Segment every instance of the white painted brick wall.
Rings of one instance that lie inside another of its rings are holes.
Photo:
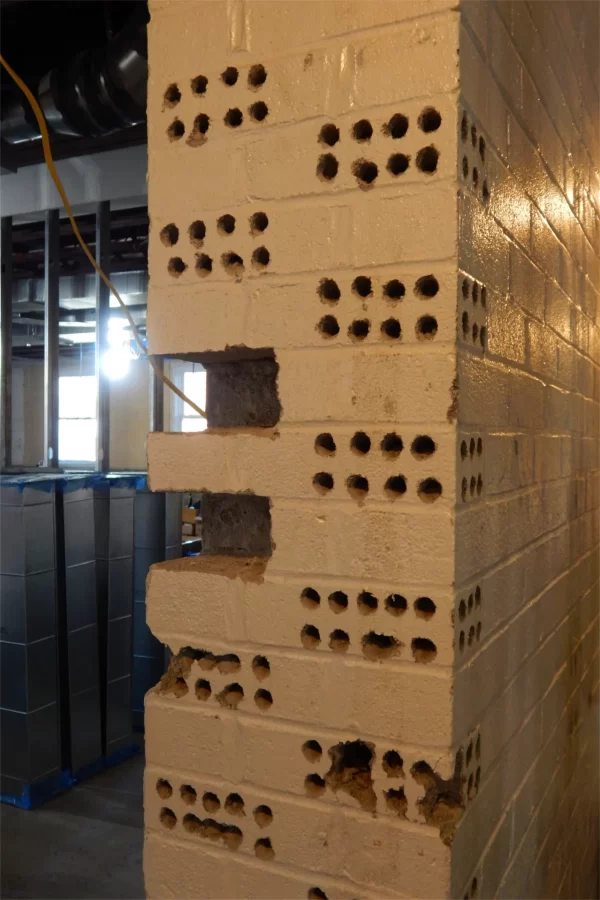
[[[191,663],[173,689],[147,695],[146,887],[151,898],[584,897],[594,890],[597,777],[599,458],[599,218],[598,137],[597,8],[590,3],[462,2],[459,12],[444,0],[329,2],[152,0],[149,36],[150,350],[160,355],[215,354],[234,348],[272,348],[277,362],[281,419],[273,428],[215,428],[193,435],[155,434],[149,438],[149,473],[154,489],[253,493],[270,498],[273,556],[253,567],[226,557],[204,557],[154,566],[147,585],[149,626],[175,653],[188,646],[214,655]],[[330,746],[358,740],[374,745],[371,775],[377,814],[354,797],[326,786]],[[438,803],[436,825],[425,816],[418,767],[425,761],[448,783],[450,810]],[[363,158],[378,165],[372,184],[358,184],[352,165]],[[451,848],[441,841],[439,824],[456,813],[461,817]],[[420,171],[420,151],[431,145],[439,152],[435,173]],[[433,106],[442,124],[429,134],[418,127],[420,114]],[[334,179],[319,178],[316,166],[326,153],[338,160]],[[443,492],[432,504],[419,491],[426,478],[438,479]],[[391,457],[379,445],[390,432],[402,437],[403,451]],[[354,495],[345,482],[353,474],[368,479],[368,494]],[[247,75],[259,63],[268,73],[263,85],[249,89]],[[371,449],[363,456],[350,446],[357,431],[369,435]],[[409,120],[402,138],[385,133],[397,113]],[[391,639],[393,651],[372,653],[371,633]],[[314,440],[325,432],[336,442],[334,454],[321,453]],[[425,435],[435,443],[434,453],[420,456],[412,442]],[[363,119],[372,125],[371,137],[359,143],[351,131]],[[319,471],[332,476],[333,489],[320,493],[312,480]],[[232,129],[223,122],[229,109],[240,109],[244,123]],[[390,495],[388,477],[403,476],[407,491]],[[339,298],[321,297],[323,278],[336,282]],[[273,818],[261,827],[252,811],[267,804]],[[387,772],[384,753],[401,756],[401,771]],[[368,334],[359,340],[349,329],[359,319],[369,322]],[[340,130],[331,146],[319,138],[328,124]],[[435,296],[423,296],[421,278],[436,278]],[[255,122],[249,108],[266,102],[269,115]],[[243,816],[225,801],[234,792],[244,800]],[[403,154],[404,173],[389,172],[393,154]],[[244,270],[225,268],[228,253],[241,257]],[[250,225],[256,212],[269,218],[260,234]],[[400,324],[401,337],[381,331],[389,318]],[[220,79],[228,65],[239,72],[234,86]],[[268,266],[252,262],[259,247],[269,250]],[[325,316],[335,317],[338,333],[323,334]],[[238,684],[237,707],[225,699],[226,687]],[[256,657],[268,659],[269,673],[257,676]],[[219,797],[219,808],[204,806],[205,791]],[[203,94],[191,90],[198,75],[208,80]],[[224,215],[236,219],[228,234],[218,225]],[[318,742],[321,753],[307,757],[306,741]],[[173,122],[182,122],[183,135],[169,140]],[[368,291],[358,291],[355,278],[370,279]]]

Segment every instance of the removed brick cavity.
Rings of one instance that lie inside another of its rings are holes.
[[[341,742],[331,747],[328,752],[331,759],[331,766],[325,777],[326,783],[333,792],[343,791],[358,801],[361,807],[367,811],[375,812],[377,803],[377,797],[373,788],[372,767],[374,756],[374,744],[360,740]]]
[[[425,789],[425,793],[417,802],[418,810],[424,817],[427,824],[438,827],[441,839],[445,845],[450,846],[455,835],[458,823],[464,811],[461,776],[462,760],[462,753],[458,752],[456,759],[454,775],[451,779],[444,780],[435,772],[428,763],[422,760],[415,763],[411,769],[411,774],[414,780]]]

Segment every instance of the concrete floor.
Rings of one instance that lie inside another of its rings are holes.
[[[142,754],[94,777],[34,811],[25,811],[3,804],[0,809],[0,825],[1,895],[3,899],[16,898],[31,900],[135,900],[144,898],[142,867],[143,820],[142,783],[144,761]]]

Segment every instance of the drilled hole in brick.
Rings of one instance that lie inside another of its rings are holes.
[[[481,589],[479,585],[476,586],[475,595],[475,604],[477,607],[481,606]]]
[[[346,652],[350,643],[349,635],[344,631],[340,629],[334,629],[330,635],[329,647],[336,652]]]
[[[369,332],[370,328],[370,322],[366,319],[359,319],[352,322],[348,329],[348,334],[354,341],[361,341],[365,339]]]
[[[478,882],[476,877],[475,876],[472,880],[471,885],[471,898],[476,898],[477,893],[478,889]]]
[[[336,451],[336,445],[332,435],[329,433],[320,433],[315,440],[315,451],[322,456],[332,456]]]
[[[403,788],[396,789],[392,788],[384,792],[387,808],[396,815],[402,818],[406,818],[406,814],[408,806],[404,790]]]
[[[369,660],[374,662],[388,659],[399,653],[401,644],[395,637],[382,634],[372,631],[362,637],[362,642],[363,655]]]
[[[173,811],[167,807],[163,807],[160,812],[159,817],[160,822],[162,826],[170,830],[172,830],[176,826],[177,822],[177,818]]]
[[[352,283],[352,291],[359,296],[365,298],[372,295],[372,282],[370,278],[365,276],[357,276]]]
[[[384,286],[383,291],[384,297],[390,300],[399,300],[405,296],[405,287],[403,283],[396,279],[393,279]]]
[[[255,676],[260,680],[262,680],[268,677],[270,673],[270,664],[267,658],[262,655],[256,655],[252,662],[252,669]]]
[[[221,655],[217,658],[217,668],[220,674],[229,674],[236,671],[239,671],[241,667],[241,662],[238,655],[230,653]]]
[[[322,748],[318,741],[314,740],[307,740],[302,747],[302,751],[305,758],[312,762],[320,760],[322,753]]]
[[[400,436],[395,433],[388,433],[383,438],[380,444],[380,447],[382,451],[387,458],[397,458],[403,449],[403,442]]]
[[[181,99],[181,93],[176,83],[172,83],[174,84],[169,85],[165,92],[164,97],[164,102],[167,107],[171,108],[178,104]]]
[[[415,292],[419,297],[426,298],[432,298],[437,295],[439,288],[438,280],[432,275],[427,275],[419,278],[415,284]]]
[[[307,795],[315,797],[323,794],[325,790],[325,780],[318,774],[314,773],[306,776],[304,784]]]
[[[474,186],[477,187],[478,182],[479,178],[479,175],[477,167],[474,167],[472,171],[472,181]]]
[[[169,260],[167,269],[169,273],[172,277],[178,277],[186,270],[187,266],[181,257],[174,257]]]
[[[471,613],[473,609],[474,605],[474,597],[473,593],[470,593],[468,597],[468,609],[469,613]]]
[[[359,612],[365,615],[373,614],[378,608],[378,599],[371,593],[367,591],[362,591],[357,598]]]
[[[404,494],[407,489],[405,476],[400,475],[399,475],[389,477],[385,484],[385,491],[389,497],[396,498]]]
[[[384,753],[382,761],[382,766],[383,770],[388,777],[404,777],[403,764],[403,759],[396,750],[389,750]]]
[[[439,151],[433,146],[428,146],[418,151],[416,158],[416,165],[419,170],[427,174],[433,174],[437,169],[439,157]]]
[[[436,318],[430,315],[426,315],[419,318],[417,322],[416,329],[417,338],[420,340],[432,340],[437,333],[438,325]]]
[[[363,500],[369,492],[369,485],[367,477],[357,474],[352,474],[346,480],[346,486],[351,496],[358,500]]]
[[[189,689],[187,683],[185,679],[181,677],[177,677],[172,687],[172,692],[176,698],[180,698],[188,694]]]
[[[225,125],[232,128],[236,128],[240,126],[243,122],[243,114],[239,108],[232,108],[227,111],[224,117],[224,121]]]
[[[316,649],[321,640],[318,628],[312,625],[305,625],[301,631],[301,641],[305,649]]]
[[[477,480],[476,491],[478,495],[481,495],[483,487],[483,482],[481,474],[479,474],[477,478]]]
[[[322,126],[320,130],[318,140],[319,142],[328,146],[333,146],[340,140],[340,132],[338,127],[334,123],[329,123]]]
[[[399,320],[392,318],[390,318],[381,323],[381,333],[386,337],[392,340],[400,339],[401,335],[401,326]]]
[[[183,816],[182,824],[185,831],[191,834],[200,834],[207,837],[209,836],[216,840],[220,833],[216,827],[217,823],[212,820],[201,820],[194,814],[188,813]]]
[[[413,441],[411,447],[411,453],[418,459],[423,459],[433,455],[436,449],[436,444],[430,436],[426,435],[418,435]]]
[[[469,283],[468,279],[463,279],[462,284],[462,295],[465,300],[468,299],[469,293]]]
[[[461,121],[461,137],[464,143],[466,142],[468,137],[468,119],[466,115],[467,114],[463,114]]]
[[[473,745],[470,741],[467,747],[465,759],[466,759],[466,763],[467,767],[470,766],[472,760],[473,750]]]
[[[402,114],[397,113],[393,115],[387,123],[383,127],[383,133],[395,139],[401,139],[406,133],[409,125],[408,118]]]
[[[198,679],[195,684],[195,693],[196,697],[200,700],[205,701],[209,699],[211,695],[211,686],[209,681],[205,679]]]
[[[328,900],[327,895],[321,889],[317,887],[313,887],[308,890],[307,896],[308,900]]]
[[[365,159],[361,159],[354,162],[352,168],[352,172],[361,186],[367,186],[372,184],[378,176],[378,166],[373,162]]]
[[[476,480],[474,476],[472,476],[470,480],[469,487],[469,489],[471,496],[474,496],[476,487]]]
[[[197,659],[199,666],[203,669],[209,671],[215,668],[217,661],[217,657],[209,651],[205,650],[196,651],[194,658]]]
[[[396,616],[400,616],[407,610],[408,606],[406,598],[398,594],[392,594],[385,598],[384,604],[386,611],[392,615]]]
[[[337,614],[344,612],[348,606],[348,595],[341,591],[335,591],[330,594],[328,598],[329,605],[333,612]]]
[[[262,860],[267,861],[271,860],[276,856],[270,838],[266,837],[264,838],[260,838],[255,841],[254,850],[256,857]]]
[[[441,115],[438,110],[432,107],[426,107],[421,113],[418,120],[418,124],[421,130],[427,133],[435,131],[440,127],[442,119]]]
[[[195,789],[191,785],[187,784],[182,784],[180,788],[180,795],[183,802],[188,805],[192,805],[196,803],[197,793]]]
[[[467,156],[463,156],[462,163],[462,173],[464,178],[467,179],[469,174],[469,165]]]
[[[477,760],[479,760],[481,755],[481,739],[480,735],[478,735],[476,740],[475,749],[475,755]]]
[[[472,298],[473,302],[476,306],[479,300],[479,286],[477,282],[473,282],[472,291]]]
[[[461,457],[462,459],[466,459],[468,453],[467,442],[463,440],[461,443],[460,454],[461,452]]]
[[[212,272],[213,262],[210,256],[202,254],[198,256],[196,264],[196,273],[202,277],[205,277]]]
[[[436,604],[428,597],[420,597],[415,600],[414,605],[415,612],[417,616],[426,620],[430,619],[436,613]]]
[[[252,259],[253,266],[257,269],[264,270],[269,265],[270,259],[270,254],[267,248],[262,246],[253,250]]]
[[[234,86],[237,82],[239,73],[237,67],[227,67],[221,75],[221,80],[228,86]]]
[[[313,477],[313,484],[318,493],[323,494],[323,495],[329,492],[334,486],[334,480],[331,474],[332,473],[320,472]]]
[[[234,815],[244,815],[244,800],[238,793],[234,792],[228,795],[225,801],[224,806],[225,810]]]
[[[480,334],[479,336],[480,340],[480,344],[482,348],[485,348],[487,330],[485,326],[482,326],[480,330]]]
[[[467,790],[468,799],[472,799],[474,795],[474,776],[475,775],[471,774],[468,779]]]
[[[218,797],[215,793],[211,792],[204,792],[202,799],[202,803],[206,811],[211,812],[215,812],[220,809],[220,801]]]
[[[473,147],[476,147],[477,143],[477,129],[475,125],[471,125],[471,142]]]
[[[266,82],[267,76],[267,72],[265,68],[262,64],[254,64],[249,70],[247,79],[249,88],[257,88],[261,86]]]
[[[482,187],[482,198],[486,203],[489,199],[490,195],[487,179],[484,179],[484,181]]]
[[[251,233],[256,234],[264,232],[269,224],[269,220],[267,216],[264,212],[257,212],[250,217],[250,225]]]
[[[461,492],[462,500],[465,501],[467,500],[468,486],[468,482],[466,477],[462,479],[461,486]]]
[[[160,232],[160,239],[163,244],[168,247],[175,245],[179,238],[179,230],[174,223],[170,223],[163,228]]]
[[[318,322],[318,329],[324,337],[334,337],[339,334],[340,328],[336,318],[331,315],[326,315]]]
[[[226,686],[216,697],[220,704],[227,707],[235,709],[244,698],[244,692],[242,686],[238,683],[234,682]]]
[[[461,599],[458,610],[459,618],[460,621],[464,621],[466,617],[467,610],[466,605],[464,599]]]
[[[429,639],[420,637],[412,639],[411,647],[415,661],[421,663],[429,663],[437,656],[437,646]]]
[[[371,123],[366,119],[361,119],[352,126],[352,136],[356,141],[363,142],[368,141],[372,137],[373,131]]]
[[[255,821],[259,827],[263,828],[268,826],[273,820],[273,814],[271,809],[268,805],[262,804],[253,809],[253,814]]]
[[[268,709],[273,705],[273,700],[271,692],[265,689],[261,688],[256,691],[254,697],[255,703],[258,708],[264,710]]]
[[[421,481],[418,487],[418,497],[424,502],[434,502],[441,496],[443,491],[442,486],[438,480],[430,477]]]
[[[301,602],[304,607],[308,609],[314,609],[318,607],[320,603],[320,596],[318,592],[312,588],[309,587],[304,589],[301,594]]]
[[[168,799],[172,794],[172,788],[169,782],[165,779],[159,778],[156,783],[156,790],[160,798],[164,799]]]
[[[463,312],[462,317],[462,327],[463,335],[466,337],[469,331],[469,317],[467,312]]]
[[[350,444],[352,451],[358,455],[365,455],[371,450],[371,438],[363,431],[357,431],[351,439]]]
[[[394,177],[404,173],[409,168],[410,157],[401,153],[397,153],[391,155],[388,159],[386,168]]]
[[[222,254],[221,261],[224,268],[227,273],[235,277],[240,278],[244,271],[244,265],[243,260],[236,252],[230,252]]]
[[[200,95],[206,93],[208,83],[208,79],[204,75],[199,75],[192,79],[190,83],[191,89],[193,94]]]
[[[229,214],[226,214],[218,218],[217,225],[218,231],[222,234],[230,234],[234,232],[236,223],[235,217]]]
[[[263,101],[259,101],[254,103],[249,107],[248,111],[250,116],[254,121],[261,122],[265,120],[269,113],[268,107]]]
[[[170,141],[176,141],[182,138],[185,132],[185,127],[182,121],[176,118],[169,126],[167,130],[167,135]]]
[[[465,642],[465,635],[464,631],[460,631],[459,642],[459,646],[461,654],[464,650]]]
[[[472,646],[473,641],[475,637],[475,626],[472,625],[469,629],[467,641],[469,647]]]
[[[326,301],[334,303],[340,300],[341,293],[339,287],[333,279],[322,279],[319,285],[318,294],[322,301]]]
[[[486,287],[482,285],[481,288],[480,294],[481,298],[481,305],[485,308],[487,304],[487,292]]]
[[[323,154],[319,159],[316,172],[318,177],[322,180],[328,181],[334,179],[338,172],[339,165],[337,160],[333,154]]]
[[[210,126],[210,119],[206,114],[202,113],[195,117],[190,143],[201,143],[200,139],[206,134]]]
[[[201,246],[206,234],[206,228],[205,223],[201,220],[196,220],[188,227],[188,235],[191,242],[194,246],[199,247]]]
[[[480,136],[479,141],[479,154],[482,161],[485,161],[486,149],[486,144],[484,139],[483,136]]]

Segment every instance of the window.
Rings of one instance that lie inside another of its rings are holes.
[[[206,370],[197,370],[195,371],[186,371],[183,375],[183,392],[188,397],[202,409],[205,410],[206,406]],[[188,404],[184,402],[181,430],[185,432],[201,431],[206,429],[207,425],[206,419],[202,417]]]
[[[59,463],[94,463],[96,458],[96,438],[97,430],[96,407],[96,376],[60,376],[59,381]]]

